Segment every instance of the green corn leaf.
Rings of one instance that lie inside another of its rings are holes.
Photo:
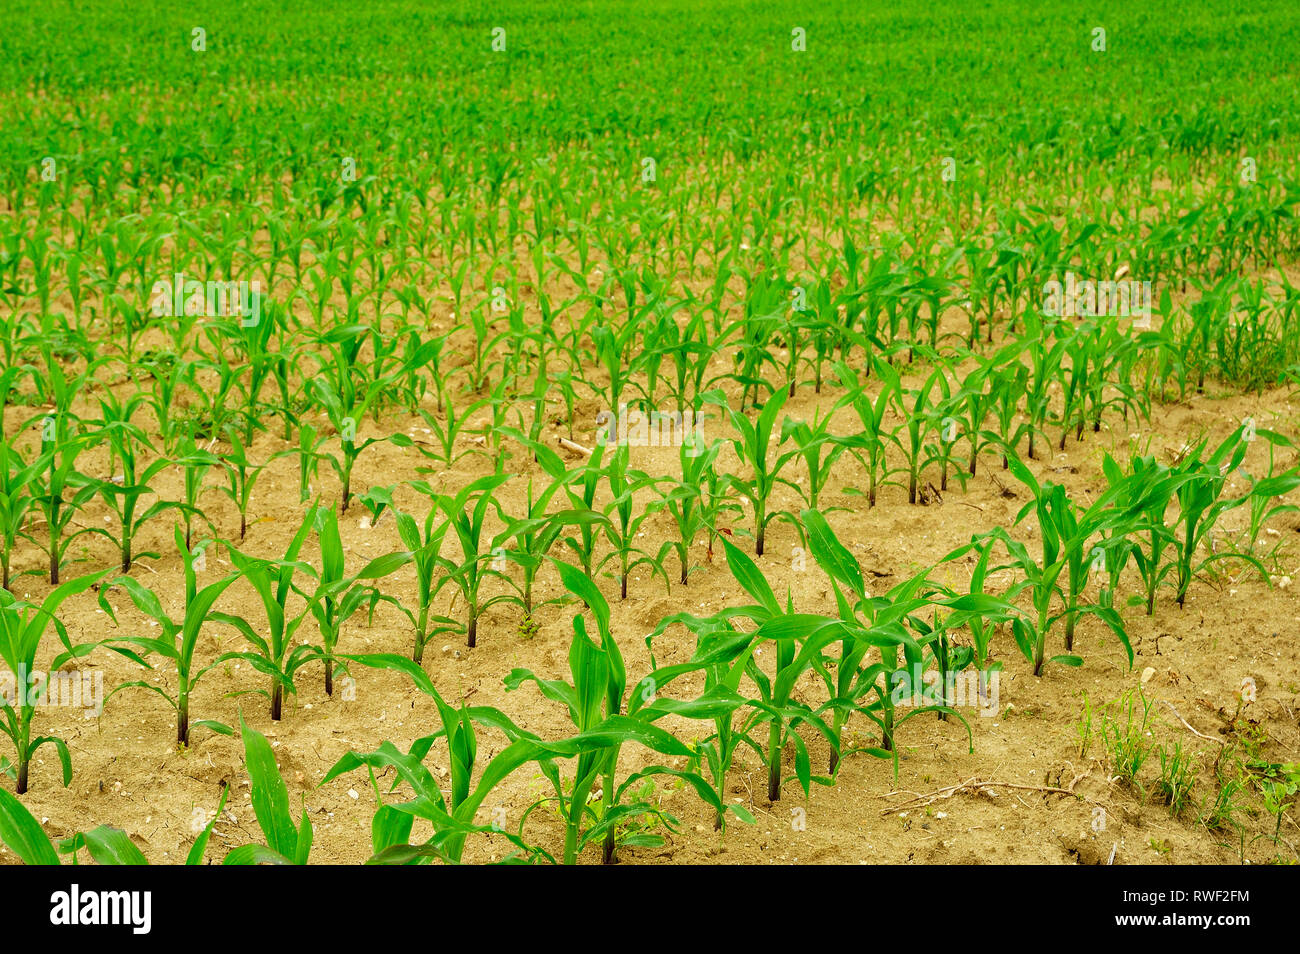
[[[0,788],[0,838],[26,865],[60,865],[58,853],[39,823],[14,795],[5,789]]]
[[[296,855],[299,835],[290,815],[287,788],[279,772],[272,747],[264,736],[247,726],[241,715],[240,725],[245,751],[245,762],[250,776],[252,804],[259,826],[267,840],[267,846],[280,857],[291,858]]]

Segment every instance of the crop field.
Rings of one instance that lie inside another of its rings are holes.
[[[0,864],[780,864],[785,863],[1296,864],[1300,858],[1300,35],[1294,1],[1123,4],[638,2],[48,2],[5,14],[0,60]]]

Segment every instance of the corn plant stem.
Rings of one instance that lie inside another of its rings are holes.
[[[1039,614],[1038,624],[1035,639],[1034,662],[1033,674],[1037,677],[1041,677],[1045,661],[1045,647],[1048,624],[1048,613],[1046,608],[1041,608]]]
[[[179,680],[177,714],[177,742],[183,746],[188,746],[189,714],[189,683],[188,676],[181,676]]]
[[[614,776],[614,763],[618,757],[615,749],[610,760],[610,765],[604,776],[602,796],[603,806],[603,817],[607,818],[613,806]],[[616,842],[614,825],[606,829],[603,848],[603,863],[608,865],[615,863]]]
[[[832,735],[838,745],[840,741],[843,723],[843,717],[837,709],[832,716]],[[840,760],[840,757],[837,749],[833,748],[829,755],[828,764],[829,775],[834,776]]]
[[[427,636],[428,605],[423,605],[420,610],[418,619],[412,658],[414,662],[421,664]]]
[[[769,730],[768,753],[768,766],[769,770],[768,785],[768,797],[770,802],[775,802],[780,799],[781,779],[781,745],[782,727],[779,720],[774,717]]]

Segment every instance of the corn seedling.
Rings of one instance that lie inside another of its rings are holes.
[[[101,429],[93,436],[107,444],[110,451],[109,460],[110,468],[121,467],[121,473],[94,483],[97,491],[112,510],[118,530],[116,539],[112,532],[99,528],[93,530],[116,544],[120,554],[122,574],[129,572],[134,560],[146,557],[157,560],[158,553],[134,554],[133,541],[140,530],[149,520],[169,509],[185,507],[181,503],[159,500],[137,515],[137,508],[145,495],[152,493],[150,483],[172,462],[160,457],[141,469],[139,459],[141,452],[153,452],[152,448],[143,430],[131,421],[142,400],[141,394],[123,404],[111,399],[101,401],[103,420]]]
[[[233,849],[223,860],[224,865],[243,865],[264,863],[306,865],[314,838],[309,811],[304,807],[300,823],[295,824],[290,813],[288,791],[277,766],[273,749],[265,737],[247,725],[241,715],[240,726],[245,755],[245,762],[251,782],[251,802],[258,825],[266,840],[266,845],[250,844]]]
[[[31,757],[43,745],[50,744],[55,748],[62,766],[64,787],[70,784],[72,774],[70,754],[65,741],[51,736],[31,736],[36,708],[49,690],[49,676],[56,674],[63,664],[90,651],[90,645],[73,645],[64,626],[54,614],[65,599],[88,589],[106,575],[106,570],[66,582],[51,592],[39,606],[21,601],[7,591],[0,590],[0,656],[7,666],[11,684],[8,691],[0,692],[0,729],[9,740],[16,754],[16,792],[21,795],[27,792]],[[36,668],[36,657],[42,640],[51,625],[66,649],[55,657],[45,678]]]
[[[741,436],[731,441],[738,459],[749,467],[751,475],[747,480],[733,474],[727,475],[728,484],[737,490],[753,509],[753,529],[756,555],[763,555],[767,527],[773,519],[782,518],[797,528],[798,524],[793,515],[784,511],[769,513],[768,509],[782,469],[799,451],[794,450],[778,456],[775,461],[770,460],[776,421],[785,403],[786,395],[782,389],[771,396],[753,421],[742,414],[731,410],[719,395],[707,395],[704,399],[726,408],[734,430]]]
[[[605,520],[603,527],[606,538],[612,549],[594,568],[598,572],[611,560],[616,561],[621,599],[627,599],[629,574],[642,565],[649,569],[652,577],[657,576],[663,579],[666,587],[670,584],[663,563],[664,549],[657,555],[652,555],[635,546],[634,542],[641,533],[641,527],[652,511],[645,509],[635,512],[634,501],[635,495],[653,483],[653,479],[642,472],[628,470],[629,448],[623,444],[614,450],[604,471],[611,498],[604,511]]]
[[[38,460],[33,482],[35,503],[46,523],[46,541],[42,546],[48,558],[50,584],[57,585],[65,554],[70,544],[83,534],[90,532],[89,527],[70,530],[75,516],[97,492],[98,484],[75,469],[77,458],[89,443],[86,436],[60,435],[60,422],[54,418],[46,418],[42,424],[42,452]]]
[[[307,600],[309,609],[316,621],[321,641],[315,652],[325,666],[324,685],[326,694],[332,696],[336,661],[335,650],[342,627],[365,602],[369,603],[371,615],[382,596],[378,590],[366,582],[384,578],[412,560],[412,552],[397,551],[369,560],[356,575],[347,576],[345,570],[346,559],[338,525],[338,514],[332,505],[328,509],[317,505],[310,514],[316,534],[321,565],[311,590],[294,587]]]
[[[296,632],[309,613],[306,608],[294,616],[287,611],[288,598],[293,589],[293,575],[300,570],[314,576],[314,571],[308,564],[299,561],[299,553],[315,523],[317,509],[311,508],[288,545],[283,559],[275,561],[255,560],[231,547],[227,551],[240,576],[255,590],[262,604],[266,619],[266,636],[241,616],[216,612],[211,615],[212,620],[234,627],[252,647],[249,651],[223,654],[218,660],[242,659],[270,678],[270,718],[275,722],[281,720],[284,692],[296,693],[295,677],[299,668],[317,654],[313,646],[293,642]]]
[[[1175,469],[1175,473],[1185,478],[1176,488],[1175,495],[1179,508],[1177,523],[1182,532],[1174,540],[1174,568],[1176,600],[1180,608],[1184,605],[1191,581],[1202,569],[1219,560],[1236,558],[1255,566],[1264,577],[1267,572],[1255,557],[1230,551],[1214,552],[1212,545],[1212,532],[1222,514],[1246,502],[1251,494],[1226,499],[1222,495],[1229,476],[1240,466],[1246,451],[1246,443],[1242,439],[1243,428],[1238,428],[1202,462],[1201,455],[1206,444],[1202,442],[1189,452]],[[1203,544],[1210,547],[1211,553],[1203,559],[1197,559]]]
[[[1020,511],[1017,521],[1034,512],[1041,543],[1041,557],[1035,560],[1024,545],[1014,540],[1000,527],[992,532],[1003,542],[1025,580],[1012,589],[1012,594],[1028,591],[1033,608],[1032,617],[1018,616],[1011,623],[1014,638],[1023,655],[1033,664],[1035,675],[1041,675],[1045,661],[1081,666],[1083,660],[1073,653],[1074,622],[1083,613],[1099,616],[1119,639],[1132,666],[1133,652],[1123,621],[1112,608],[1098,605],[1083,605],[1080,599],[1093,558],[1087,543],[1110,526],[1126,522],[1129,514],[1112,505],[1119,492],[1107,492],[1081,513],[1060,484],[1041,485],[1025,465],[1017,459],[1011,461],[1011,471],[1030,491],[1034,498]],[[1064,620],[1066,653],[1047,658],[1045,654],[1047,635],[1057,622]],[[1061,612],[1052,612],[1059,598]]]
[[[11,442],[0,437],[0,589],[8,590],[10,586],[12,556],[18,541],[22,536],[28,515],[37,504],[31,486],[39,467],[39,462],[25,462],[18,450]]]
[[[232,573],[199,589],[197,580],[198,564],[205,563],[209,541],[201,541],[193,549],[186,547],[180,527],[174,529],[175,546],[183,561],[185,582],[183,613],[178,621],[172,618],[153,591],[131,577],[121,576],[99,588],[99,605],[117,623],[115,611],[107,598],[112,589],[119,586],[125,590],[139,611],[156,624],[161,631],[158,637],[125,636],[105,641],[105,646],[146,668],[155,668],[145,657],[154,653],[176,667],[177,684],[175,696],[156,684],[142,680],[129,681],[116,686],[105,699],[126,688],[144,688],[161,695],[177,713],[177,744],[188,746],[192,729],[204,728],[223,734],[232,734],[230,727],[212,720],[190,721],[190,695],[201,679],[219,663],[215,661],[205,666],[197,666],[195,655],[203,626],[215,618],[213,607],[217,599],[239,576]]]

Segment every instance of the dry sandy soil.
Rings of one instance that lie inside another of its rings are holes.
[[[1295,859],[1300,833],[1288,815],[1275,848],[1268,816],[1241,814],[1245,833],[1206,830],[1197,817],[1215,789],[1211,767],[1224,743],[1249,728],[1263,757],[1282,762],[1300,751],[1300,671],[1296,635],[1300,604],[1287,578],[1300,578],[1300,521],[1289,514],[1273,522],[1262,543],[1282,545],[1273,586],[1234,564],[1196,581],[1183,610],[1164,591],[1153,618],[1125,610],[1137,659],[1131,670],[1119,643],[1098,621],[1081,622],[1076,648],[1086,660],[1081,670],[1050,666],[1036,679],[1005,631],[993,641],[993,658],[1004,664],[996,713],[967,712],[973,748],[961,723],[921,714],[901,728],[899,768],[864,754],[848,757],[833,788],[814,787],[807,801],[792,781],[776,805],[766,800],[764,772],[751,753],[741,750],[728,795],[755,813],[757,825],[733,823],[719,836],[707,809],[693,794],[661,786],[662,806],[681,822],[661,848],[623,848],[620,860],[639,863],[1228,863]],[[234,787],[207,854],[212,861],[239,844],[259,840],[239,740],[199,731],[188,751],[174,745],[174,713],[152,692],[129,688],[109,699],[100,716],[51,707],[38,714],[37,732],[62,735],[71,747],[75,779],[63,789],[52,748],[40,750],[25,803],[55,837],[105,824],[125,829],[153,863],[179,863],[217,805],[222,785]],[[356,667],[331,699],[324,694],[320,665],[306,667],[279,723],[271,723],[263,696],[243,694],[266,681],[245,664],[228,663],[208,674],[193,696],[191,717],[238,724],[239,712],[272,740],[295,807],[304,803],[317,829],[312,862],[357,863],[369,857],[374,794],[363,772],[319,785],[326,772],[349,750],[371,751],[387,738],[403,749],[438,726],[434,705],[397,674]],[[842,459],[822,501],[836,530],[881,593],[994,525],[1011,526],[1027,495],[990,455],[964,492],[953,483],[941,500],[910,507],[903,489],[886,487],[875,510],[839,491],[862,478],[856,461]],[[477,649],[437,636],[426,652],[426,669],[447,699],[500,707],[524,728],[555,739],[567,733],[567,715],[530,685],[507,693],[501,677],[517,666],[547,678],[566,678],[573,606],[553,603],[538,609],[536,635],[521,634],[519,608],[500,604],[480,622]],[[1294,436],[1298,415],[1293,396],[1281,391],[1248,397],[1207,392],[1182,404],[1156,406],[1152,426],[1119,423],[1030,465],[1043,478],[1064,483],[1078,501],[1098,492],[1104,451],[1124,460],[1135,446],[1167,460],[1202,433],[1221,440],[1246,414]],[[1145,671],[1147,696],[1156,701],[1153,739],[1195,751],[1201,769],[1191,808],[1177,819],[1160,803],[1113,781],[1100,743],[1081,753],[1078,731],[1085,693],[1095,708],[1140,685]],[[721,555],[707,565],[702,540],[693,557],[702,567],[684,588],[635,574],[626,600],[613,602],[613,625],[632,679],[650,667],[644,638],[671,612],[710,612],[742,600]],[[271,463],[255,488],[245,551],[279,556],[301,520],[296,462],[283,457]],[[829,584],[813,562],[795,570],[793,530],[778,521],[758,564],[802,612],[834,612]],[[77,643],[150,630],[120,588],[110,595],[119,629],[86,593],[65,603],[61,616]],[[344,628],[339,651],[410,653],[411,627],[392,607],[381,605],[371,626],[361,612]],[[182,604],[181,566],[170,545],[170,521],[149,525],[137,546],[166,554],[133,570],[174,611]],[[400,546],[390,514],[370,530],[358,505],[342,521],[350,567]],[[381,444],[361,455],[354,489],[415,478],[419,453]],[[504,808],[511,825],[544,790],[541,780],[522,769],[482,813]],[[138,666],[102,648],[79,664],[102,672],[106,689],[142,676]],[[108,541],[90,535],[73,548],[68,576],[114,564]],[[528,839],[556,852],[563,835],[554,814],[541,809],[528,820]],[[234,630],[212,624],[198,644],[201,661],[243,647]],[[653,473],[676,473],[674,449],[632,448],[632,466]],[[224,535],[238,535],[238,512],[213,488],[202,500]],[[492,467],[486,457],[469,457],[433,481],[454,489]],[[655,642],[659,663],[687,658],[693,641],[677,627]],[[413,416],[367,423],[362,437],[404,431],[419,437],[422,422]],[[467,859],[486,862],[511,850],[505,839],[483,836],[471,840]],[[261,620],[260,605],[242,581],[220,603]],[[799,391],[786,412],[808,418],[833,398]],[[409,567],[385,581],[385,589],[414,606],[414,577]],[[506,512],[520,513],[527,480],[520,474],[499,495]],[[653,552],[672,529],[664,516],[648,520],[645,547]],[[934,571],[941,582],[966,584],[970,565],[959,560]],[[1253,677],[1259,693],[1230,734],[1245,677]],[[397,503],[423,518],[426,498],[399,486]],[[15,582],[18,595],[43,596],[49,585],[33,574]],[[503,738],[485,730],[480,736],[480,764],[503,746]],[[274,436],[261,435],[253,450],[262,459],[285,447]],[[541,574],[539,600],[564,593],[553,573]],[[207,576],[213,580],[230,568],[223,550],[209,557]],[[30,548],[17,556],[16,569],[36,569],[42,557]],[[338,484],[322,470],[324,499],[338,500]],[[810,679],[796,691],[817,702],[824,690]],[[848,730],[870,743],[871,724],[860,718]],[[798,496],[781,487],[777,504],[798,510]],[[428,762],[444,780],[447,763],[436,747]],[[10,408],[9,433],[34,410]],[[638,767],[643,752],[626,748],[623,769]],[[828,750],[813,739],[814,764],[824,768]],[[105,520],[102,504],[94,503],[83,520]],[[174,686],[174,674],[146,673],[161,685]],[[1241,529],[1244,513],[1226,516],[1227,530]],[[540,471],[519,454],[508,467]],[[603,580],[605,594],[617,597],[616,582]],[[1245,465],[1263,464],[1255,446]],[[1013,535],[1033,540],[1023,522]],[[719,469],[736,466],[728,450]],[[568,428],[547,428],[552,442]]]

